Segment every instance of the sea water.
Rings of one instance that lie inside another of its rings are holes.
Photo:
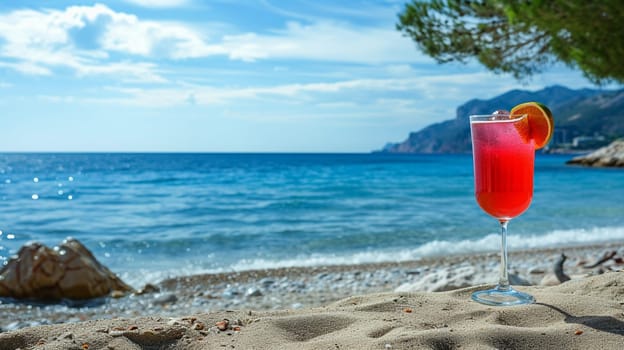
[[[0,154],[0,264],[5,263],[25,242],[38,241],[54,247],[67,237],[77,238],[93,252],[97,259],[136,287],[170,277],[200,273],[238,271],[249,269],[412,260],[427,257],[499,250],[498,223],[479,208],[474,198],[472,159],[470,155],[314,154],[51,154]],[[535,189],[531,207],[522,215],[510,222],[508,240],[511,250],[556,247],[617,241],[624,241],[624,172],[620,169],[597,169],[566,166],[567,155],[538,155],[535,166]]]

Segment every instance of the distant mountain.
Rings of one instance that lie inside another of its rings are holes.
[[[455,119],[445,121],[428,126],[419,131],[410,133],[408,138],[403,142],[385,145],[380,152],[399,153],[467,153],[471,151],[469,116],[475,114],[488,114],[500,108],[509,109],[518,104],[529,101],[538,101],[548,106],[553,113],[555,121],[555,134],[550,145],[551,149],[576,149],[600,146],[616,138],[624,136],[624,89],[613,91],[590,89],[573,90],[565,87],[556,85],[538,91],[512,90],[489,100],[473,99],[458,107]]]

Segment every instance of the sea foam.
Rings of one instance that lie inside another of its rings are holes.
[[[436,240],[417,247],[397,250],[378,250],[370,249],[365,251],[348,254],[313,254],[290,259],[244,259],[230,266],[216,269],[210,272],[240,271],[258,269],[268,269],[298,266],[303,267],[331,265],[345,265],[356,264],[406,261],[450,255],[473,254],[500,251],[500,234],[490,234],[478,239],[470,239],[455,241],[440,241]],[[522,235],[512,234],[508,236],[508,246],[510,250],[542,249],[607,243],[624,240],[624,227],[598,227],[587,229],[557,230],[541,235]]]

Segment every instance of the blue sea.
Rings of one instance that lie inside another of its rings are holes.
[[[494,251],[499,250],[498,223],[479,209],[473,197],[472,159],[470,155],[310,154],[50,154],[0,154],[0,264],[5,262],[26,242],[39,241],[54,247],[67,237],[77,238],[91,250],[99,260],[135,287],[182,275],[279,267],[402,261],[442,255]],[[620,169],[595,169],[566,166],[567,155],[539,155],[536,160],[534,197],[531,207],[509,225],[510,249],[544,248],[618,241],[624,241],[624,172]]]

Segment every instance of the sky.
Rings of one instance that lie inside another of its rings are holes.
[[[507,75],[493,75],[477,63],[440,65],[419,51],[415,44],[394,28],[405,1],[257,0],[122,0],[94,2],[80,1],[7,0],[0,2],[0,152],[368,152],[406,139],[409,133],[436,122],[454,118],[456,107],[473,98],[488,99],[512,89],[538,90],[556,83],[572,88],[595,87],[577,71],[557,65],[522,83]]]

